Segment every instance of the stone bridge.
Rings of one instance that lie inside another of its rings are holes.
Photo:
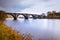
[[[28,19],[30,15],[31,16],[32,16],[33,19],[40,18],[43,16],[37,14],[33,14],[21,13],[7,13],[5,14],[13,16],[14,20],[17,20],[17,18],[19,15],[23,15],[25,19]]]

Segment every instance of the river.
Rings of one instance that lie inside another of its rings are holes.
[[[23,19],[13,20],[13,18],[9,18],[4,21],[6,24],[7,25],[10,27],[11,27],[16,30],[22,33],[29,33],[34,37],[36,38],[33,40],[39,40],[37,39],[46,40],[60,40],[60,19],[29,19],[27,20]]]

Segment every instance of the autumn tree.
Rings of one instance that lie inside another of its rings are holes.
[[[4,19],[8,16],[5,14],[7,12],[0,10],[0,20],[6,20]]]

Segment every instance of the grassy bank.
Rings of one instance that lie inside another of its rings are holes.
[[[3,23],[3,21],[0,21],[0,40],[32,40],[30,35],[25,34],[27,35],[23,34],[25,35],[19,33],[15,30],[14,30]]]

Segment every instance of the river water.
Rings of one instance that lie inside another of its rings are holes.
[[[60,40],[60,19],[29,19],[27,20],[23,19],[13,20],[13,18],[9,18],[5,20],[6,26],[7,24],[10,28],[11,27],[16,30],[22,33],[29,33],[34,37],[36,38],[33,40],[39,40],[37,39],[46,40]]]

